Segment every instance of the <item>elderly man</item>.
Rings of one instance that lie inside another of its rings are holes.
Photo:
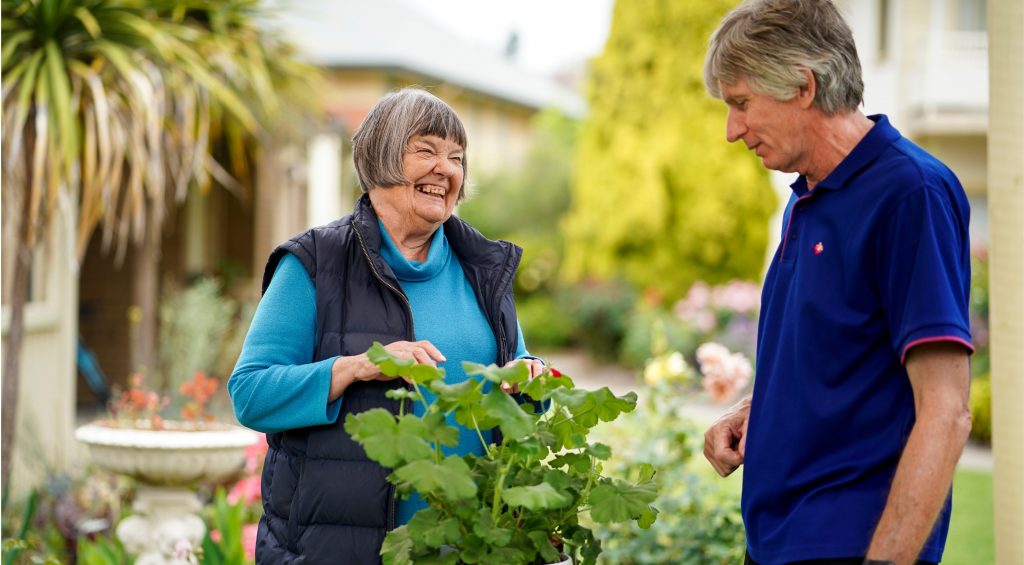
[[[752,398],[742,401],[705,434],[705,455],[723,477],[745,463],[742,508],[747,535],[747,564],[939,563],[949,525],[951,477],[971,426],[968,405],[970,337],[968,319],[969,274],[968,203],[959,181],[946,166],[897,132],[884,115],[866,116],[858,110],[863,92],[860,64],[850,29],[829,0],[752,0],[729,12],[711,39],[704,70],[708,92],[728,104],[727,141],[742,141],[769,169],[799,173],[784,215],[783,234],[764,283],[757,352],[757,378]]]

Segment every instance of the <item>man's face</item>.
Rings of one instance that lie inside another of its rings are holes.
[[[769,96],[753,92],[749,87],[746,77],[741,76],[732,84],[721,83],[722,98],[728,104],[727,139],[730,143],[740,140],[759,157],[766,168],[786,172],[805,172],[807,152],[803,145],[808,136],[805,127],[806,113],[798,97],[785,101],[779,101]]]

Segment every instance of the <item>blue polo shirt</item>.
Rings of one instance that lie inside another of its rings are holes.
[[[787,208],[783,236],[765,280],[758,333],[757,369],[746,444],[742,507],[750,555],[760,564],[771,565],[809,559],[864,556],[884,507],[899,458],[916,418],[912,390],[903,363],[909,348],[928,341],[954,341],[971,350],[968,317],[970,278],[968,226],[969,204],[958,180],[946,166],[898,133],[883,115],[870,117],[877,123],[830,175],[809,193],[804,176],[791,185],[794,193]],[[951,509],[948,500],[920,558],[934,563],[941,560]]]

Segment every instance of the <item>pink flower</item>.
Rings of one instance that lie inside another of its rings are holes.
[[[258,475],[251,475],[243,478],[234,485],[228,495],[228,503],[235,504],[241,501],[247,506],[251,506],[257,503],[261,502],[261,477]]]
[[[255,556],[258,528],[258,524],[248,524],[243,526],[242,531],[242,541],[243,549],[248,560],[251,561],[255,561]]]
[[[245,448],[244,454],[246,459],[245,472],[249,474],[257,473],[260,469],[264,461],[268,449],[268,445],[265,434],[260,433],[259,439],[256,443]]]
[[[696,354],[703,377],[702,385],[714,401],[721,403],[730,402],[738,392],[748,385],[753,374],[753,368],[749,360],[741,353],[730,353],[728,349],[717,343],[710,342],[701,345],[697,350]]]
[[[209,534],[210,539],[215,543],[220,543],[222,540],[222,533],[218,530],[211,530]]]

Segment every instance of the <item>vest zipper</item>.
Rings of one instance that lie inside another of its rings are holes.
[[[393,292],[402,299],[406,307],[410,324],[410,331],[407,337],[413,342],[415,339],[415,328],[411,305],[406,295],[400,290],[391,285],[380,273],[377,269],[369,254],[360,231],[357,226],[353,226],[353,230],[359,241],[361,249],[374,275],[378,280],[382,284]],[[388,518],[387,530],[391,530],[395,529],[397,497],[394,485],[389,485],[390,512]],[[411,402],[407,400],[403,400],[404,406],[408,411],[412,409]],[[406,384],[405,387],[411,389],[410,385]]]

